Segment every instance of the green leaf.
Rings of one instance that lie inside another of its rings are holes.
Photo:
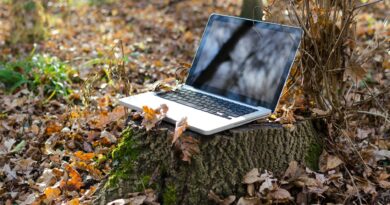
[[[12,70],[4,69],[5,70],[0,70],[0,82],[4,84],[7,90],[8,90],[11,92],[22,85],[22,84],[26,83],[26,81],[22,74]]]
[[[11,150],[11,153],[18,153],[23,150],[26,145],[26,141],[24,140],[23,140],[17,144],[14,149]]]

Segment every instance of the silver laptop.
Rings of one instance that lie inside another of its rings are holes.
[[[166,103],[169,109],[165,120],[173,123],[187,116],[188,128],[204,135],[208,135],[242,125],[260,118],[266,117],[274,111],[278,103],[284,85],[288,76],[301,40],[303,32],[301,28],[216,14],[212,14],[209,19],[186,81],[184,85],[174,91],[155,93],[157,92],[148,92],[120,99],[121,104],[136,110],[141,110],[144,105],[154,108]]]

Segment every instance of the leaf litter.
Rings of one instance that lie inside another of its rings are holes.
[[[125,124],[126,109],[116,104],[116,99],[129,94],[152,90],[168,90],[177,88],[178,80],[182,82],[188,70],[196,45],[208,15],[205,11],[238,13],[240,5],[234,2],[217,1],[216,5],[198,2],[181,2],[171,8],[163,2],[146,4],[129,1],[119,6],[115,3],[101,6],[84,6],[78,7],[55,2],[48,7],[49,12],[55,13],[65,9],[69,14],[56,22],[48,40],[37,47],[37,51],[49,53],[65,60],[77,62],[72,64],[80,71],[74,75],[87,82],[93,72],[97,78],[96,83],[88,84],[75,83],[68,99],[51,99],[48,103],[43,95],[31,92],[25,87],[8,94],[0,86],[0,201],[10,204],[52,203],[56,204],[65,203],[72,204],[89,203],[100,179],[110,172],[110,160],[101,160],[115,145]],[[270,172],[257,170],[245,177],[248,195],[238,199],[234,196],[220,197],[214,192],[211,197],[218,204],[228,204],[292,203],[312,203],[309,198],[319,201],[324,198],[332,199],[335,204],[362,200],[368,203],[387,200],[385,191],[389,189],[389,123],[374,116],[388,116],[389,97],[388,92],[390,73],[388,51],[380,47],[367,62],[345,68],[343,79],[346,83],[352,82],[345,95],[345,104],[365,114],[357,115],[347,115],[349,127],[328,152],[323,153],[319,172],[312,171],[297,162],[291,162],[283,178],[276,178]],[[287,91],[281,100],[285,107],[279,107],[269,121],[282,123],[292,128],[294,122],[308,117],[308,111],[310,117],[319,117],[331,114],[328,110],[313,107],[313,102],[307,101],[299,89]],[[363,47],[374,45],[372,35],[388,33],[390,27],[384,23],[379,11],[385,10],[383,4],[377,4],[373,13],[369,8],[357,15],[357,34],[362,41],[354,42],[358,52],[369,54]],[[197,140],[184,132],[186,126],[184,122],[177,126],[172,136],[173,148],[178,151],[184,161],[190,161],[193,155],[200,152]],[[118,62],[125,61],[126,76],[131,79],[127,91],[123,80],[113,83],[117,76],[110,75],[104,62]],[[143,114],[149,117],[145,127],[151,129],[159,124],[164,116],[164,110],[149,109]],[[124,200],[142,203],[157,202],[152,190]],[[9,5],[5,4],[0,8],[0,23],[7,25],[0,28],[0,33],[7,33]],[[114,60],[98,59],[102,56],[122,56],[120,49],[112,45],[119,43],[118,38],[125,46],[125,59]],[[0,60],[12,60],[16,57],[7,46],[0,46]],[[92,92],[80,91],[85,84],[89,86]],[[28,47],[20,46],[20,52],[30,52]],[[4,44],[4,36],[0,34],[0,45]],[[86,95],[90,104],[82,104]],[[343,150],[336,154],[335,150]],[[92,14],[84,18],[87,13]]]

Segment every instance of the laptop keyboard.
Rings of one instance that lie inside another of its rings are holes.
[[[200,110],[229,119],[241,116],[257,111],[257,110],[238,104],[211,96],[189,90],[185,89],[178,89],[178,90],[161,93],[156,94],[163,98],[169,100]]]

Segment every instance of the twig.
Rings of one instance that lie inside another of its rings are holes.
[[[351,181],[356,190],[356,192],[359,202],[359,204],[362,204],[361,197],[359,191],[359,190],[356,185],[354,179],[352,175],[345,165],[345,164],[343,165],[345,169],[349,175],[351,179]]]
[[[358,111],[360,110],[356,111],[356,113],[366,114],[375,116],[382,117],[384,118],[386,122],[390,123],[390,121],[387,117],[387,116],[380,113],[376,113],[367,111]]]
[[[363,104],[371,101],[380,96],[384,94],[386,94],[390,91],[390,87],[388,87],[388,88],[377,94],[369,97],[369,98],[356,102],[349,107],[348,109],[352,109],[352,108]]]
[[[353,10],[356,10],[361,8],[367,6],[378,3],[384,0],[377,0],[375,1],[362,4],[359,5],[354,7]]]

